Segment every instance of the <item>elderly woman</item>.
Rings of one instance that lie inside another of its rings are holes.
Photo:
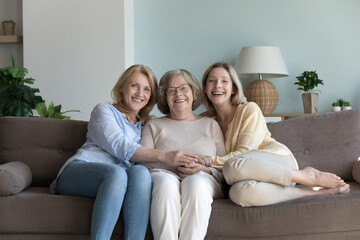
[[[195,240],[205,239],[213,198],[222,198],[223,194],[221,185],[222,175],[218,170],[198,163],[192,163],[186,164],[182,167],[173,167],[160,163],[146,163],[145,166],[149,169],[153,182],[152,198],[150,218],[154,239],[172,240],[176,239]],[[192,112],[202,103],[202,93],[198,82],[194,76],[185,69],[168,71],[161,79],[159,84],[158,107],[165,116],[157,119],[152,119],[145,125],[142,136],[141,144],[147,147],[169,151],[180,150],[199,155],[200,162],[207,162],[205,156],[224,155],[225,151],[222,133],[218,124],[212,119],[196,115]]]
[[[143,161],[157,161],[176,166],[189,162],[196,161],[196,156],[177,151],[168,152],[146,148],[140,145],[141,132],[144,122],[149,119],[149,114],[156,102],[157,80],[151,69],[142,65],[133,65],[124,72],[115,85],[112,91],[114,102],[98,104],[92,111],[85,142],[75,155],[68,159],[60,171],[57,178],[51,185],[51,192],[59,194],[95,198],[92,215],[91,228],[91,239],[109,240],[122,208],[125,233],[124,239],[144,239],[149,219],[151,192],[151,178],[148,170],[140,165],[134,165],[134,162]]]

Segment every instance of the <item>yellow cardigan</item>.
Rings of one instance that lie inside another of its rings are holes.
[[[233,119],[228,126],[225,136],[225,147],[228,154],[222,157],[218,156],[214,157],[214,162],[213,167],[221,170],[225,162],[232,157],[251,151],[257,150],[282,155],[287,155],[291,154],[293,156],[290,150],[283,144],[278,142],[272,137],[267,127],[266,122],[261,110],[256,103],[252,102],[245,104],[240,104],[237,109]],[[296,166],[298,166],[294,156],[293,158]]]

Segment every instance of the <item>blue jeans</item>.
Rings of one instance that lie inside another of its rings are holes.
[[[151,178],[147,169],[143,166],[135,165],[125,170],[117,165],[104,163],[90,162],[75,160],[66,166],[57,181],[57,189],[59,194],[95,198],[92,215],[91,228],[91,240],[109,240],[119,216],[123,203],[122,215],[123,215],[125,234],[124,239],[138,239],[144,240],[148,224],[151,194]]]

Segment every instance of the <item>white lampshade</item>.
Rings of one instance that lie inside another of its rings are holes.
[[[268,46],[250,46],[248,47],[243,47],[241,50],[237,60],[234,67],[239,76],[245,78],[259,78],[259,74],[261,74],[263,78],[274,78],[287,76],[289,75],[281,53],[278,47]]]
[[[253,46],[249,47],[243,47],[236,62],[234,67],[239,76],[245,78],[257,78],[249,84],[244,93],[248,101],[252,101],[258,104],[264,115],[271,114],[277,106],[279,101],[279,96],[276,87],[269,81],[262,78],[272,78],[288,76],[289,74],[280,51],[278,47],[268,46]]]

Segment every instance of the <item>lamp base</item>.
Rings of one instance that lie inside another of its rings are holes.
[[[249,84],[244,93],[248,101],[252,101],[258,104],[258,105],[262,111],[263,115],[271,114],[275,109],[277,106],[279,101],[279,97],[278,92],[276,88],[270,81],[266,80],[255,80]]]

